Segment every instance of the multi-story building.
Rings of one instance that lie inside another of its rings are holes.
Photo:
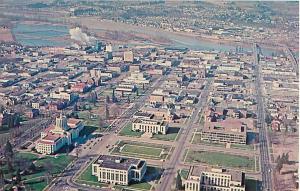
[[[149,103],[152,104],[160,103],[160,104],[164,103],[165,96],[163,95],[155,94],[151,94],[149,97]]]
[[[205,167],[205,168],[196,167],[191,169],[188,179],[184,182],[185,187],[185,191],[214,191],[212,190],[221,191],[245,191],[245,175],[243,172],[239,171],[228,170],[222,169],[217,169]]]
[[[218,143],[223,143],[242,144],[246,144],[247,136],[247,124],[243,123],[241,120],[237,119],[227,119],[219,122],[210,122],[206,121],[203,128],[200,133],[202,142],[203,141]]]
[[[144,119],[136,118],[138,119],[134,119],[134,120],[132,123],[132,131],[139,131],[148,133],[159,134],[166,134],[168,129],[168,125],[165,121],[161,120],[149,119]]]
[[[50,98],[56,99],[60,99],[69,101],[70,102],[74,101],[77,97],[77,94],[75,93],[64,92],[60,91],[62,92],[51,92],[50,94]]]
[[[132,182],[141,182],[146,172],[147,166],[146,161],[138,159],[131,158],[127,158],[115,156],[104,155],[100,155],[96,161],[92,164],[92,175],[97,176],[97,178],[99,182],[115,184],[124,185],[129,185],[131,181]]]
[[[56,118],[56,122],[55,125],[52,125],[45,130],[46,131],[41,132],[41,136],[39,140],[38,140],[36,144],[36,148],[37,152],[44,154],[51,154],[55,153],[64,146],[67,145],[71,145],[74,141],[75,139],[79,137],[79,133],[83,128],[84,127],[82,121],[77,119],[72,118],[68,119],[64,116],[60,115],[60,116]]]
[[[126,81],[124,82],[139,84],[149,84],[150,82],[150,76],[148,76],[144,73],[137,71],[135,71],[131,73],[130,76],[123,80]]]
[[[115,90],[118,95],[128,95],[136,91],[137,87],[136,89],[136,86],[130,83],[123,83],[119,84]]]
[[[173,121],[173,120],[175,116],[174,111],[173,109],[163,108],[144,107],[140,110],[143,112],[147,113],[152,114],[157,118],[162,119],[164,121],[168,122],[168,123]]]
[[[132,51],[128,51],[124,52],[124,61],[127,62],[133,62],[134,58],[133,53]]]
[[[129,71],[132,72],[139,72],[141,67],[139,66],[141,65],[133,64],[129,66]]]

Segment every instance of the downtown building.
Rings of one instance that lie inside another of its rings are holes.
[[[243,172],[223,169],[217,169],[205,167],[192,167],[189,174],[188,178],[184,183],[185,187],[185,191],[245,191],[245,175]]]
[[[147,168],[147,166],[146,161],[138,159],[120,157],[118,156],[100,155],[96,161],[92,164],[92,175],[96,176],[99,182],[122,185],[129,185],[131,181],[132,182],[141,182],[146,172]]]
[[[64,116],[60,115],[60,116],[56,118],[56,122],[55,125],[52,125],[45,130],[46,131],[41,132],[41,136],[39,140],[36,142],[36,146],[35,148],[38,153],[45,154],[54,154],[60,149],[65,146],[68,146],[73,144],[75,139],[79,137],[79,133],[83,128],[84,127],[82,121],[77,119],[72,118],[68,119]]]
[[[133,120],[132,125],[132,131],[137,131],[154,134],[167,134],[168,126],[168,125],[165,121],[161,120],[151,119],[145,119],[137,118]]]

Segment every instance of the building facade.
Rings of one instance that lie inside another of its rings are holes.
[[[201,140],[203,141],[217,143],[221,143],[240,144],[245,145],[247,142],[247,125],[238,120],[233,119],[235,120],[227,120],[219,122],[205,122],[204,128],[200,131]]]
[[[168,124],[164,121],[160,120],[162,121],[151,119],[142,119],[136,118],[132,123],[132,131],[138,131],[155,134],[167,134],[168,126]]]
[[[96,161],[92,164],[92,175],[96,176],[99,182],[114,184],[125,185],[129,185],[131,181],[132,182],[141,182],[146,172],[147,166],[146,161],[137,159],[120,157],[116,156],[102,155],[100,155]]]
[[[185,187],[185,191],[245,191],[245,174],[242,172],[238,171],[234,171],[222,169],[217,169],[203,168],[197,167],[199,168],[192,168],[188,178],[184,183]]]
[[[36,147],[35,147],[37,151],[38,152],[42,154],[53,154],[55,153],[64,146],[73,144],[74,140],[79,137],[79,133],[84,128],[83,124],[81,120],[70,118],[72,119],[68,119],[64,116],[60,115],[60,117],[56,118],[56,124],[49,127],[45,130],[46,131],[41,132],[41,136],[40,138],[36,143]]]

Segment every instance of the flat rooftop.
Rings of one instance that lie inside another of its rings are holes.
[[[208,172],[210,173],[215,172],[215,173],[231,175],[231,180],[234,181],[238,182],[242,182],[242,186],[244,184],[243,179],[244,173],[240,171],[224,169],[220,168],[204,167],[196,166],[198,167],[192,167],[189,175],[192,176],[199,176],[204,172]]]
[[[247,130],[247,124],[242,121],[243,120],[237,119],[226,119],[221,121],[215,122],[205,122],[204,126],[203,131],[207,132],[208,131],[214,132],[218,132],[242,134],[246,134]]]
[[[145,161],[139,159],[120,157],[120,156],[102,155],[100,155],[96,161],[95,160],[94,164],[98,164],[100,167],[113,169],[122,170],[127,170],[132,166],[136,166],[139,168]]]

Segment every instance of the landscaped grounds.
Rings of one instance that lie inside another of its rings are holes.
[[[39,156],[35,154],[29,153],[22,153],[20,152],[15,154],[14,158],[13,171],[9,171],[7,164],[2,167],[5,179],[11,179],[11,177],[15,176],[18,168],[21,172],[21,181],[25,186],[27,190],[43,190],[47,185],[47,181],[61,173],[71,162],[74,157],[65,155],[51,156]],[[6,185],[5,189],[9,189],[12,185]]]
[[[160,178],[162,172],[160,168],[149,166],[148,165],[146,173],[142,182],[139,183],[131,182],[130,185],[126,186],[119,185],[115,185],[114,188],[118,190],[132,190],[147,191],[151,190],[152,186],[157,183]],[[97,177],[92,175],[92,164],[88,164],[90,165],[77,177],[75,181],[80,184],[87,186],[95,187],[99,188],[108,187],[109,185],[104,183],[98,182]]]
[[[254,171],[255,169],[255,159],[253,158],[242,156],[228,154],[215,152],[201,151],[187,150],[185,156],[185,162],[192,163],[205,163],[214,166],[223,167],[227,167],[236,168],[242,170],[250,170]]]
[[[154,134],[152,138],[155,139],[167,141],[174,141],[178,138],[179,134],[180,128],[176,127],[169,127],[169,128],[166,135],[160,134]]]
[[[147,159],[157,159],[155,160],[166,159],[171,154],[172,150],[173,149],[169,146],[148,143],[138,142],[124,141],[120,141],[116,145],[111,152],[111,154],[117,155],[121,155],[131,157],[135,157]]]

